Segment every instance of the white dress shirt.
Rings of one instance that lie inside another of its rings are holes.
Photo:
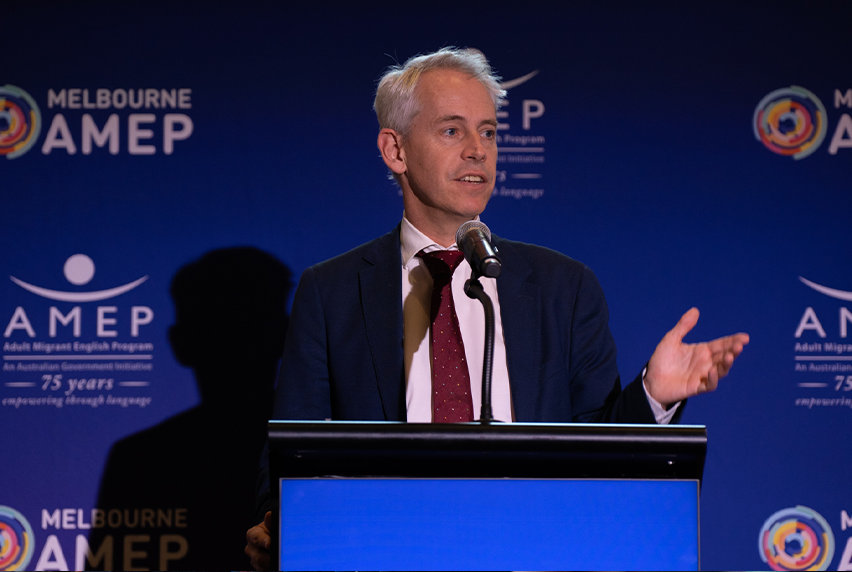
[[[431,422],[433,417],[432,400],[430,310],[433,280],[425,264],[416,254],[421,251],[458,250],[455,245],[447,249],[437,244],[414,227],[407,219],[403,218],[401,228],[402,282],[404,341],[404,356],[407,420],[411,422]],[[480,419],[482,372],[485,334],[484,311],[479,301],[468,298],[463,289],[465,283],[471,276],[471,266],[463,259],[453,274],[451,287],[466,357],[471,385],[474,419]],[[506,422],[513,421],[510,388],[498,294],[495,279],[481,277],[480,282],[493,303],[495,318],[495,337],[492,373],[492,411],[495,419]]]
[[[406,388],[407,422],[433,422],[432,398],[430,310],[433,280],[426,266],[416,254],[421,251],[458,250],[456,245],[446,248],[439,245],[416,228],[403,216],[400,233],[404,340],[403,339]],[[453,274],[451,287],[466,357],[471,385],[474,419],[480,419],[482,372],[485,334],[484,311],[480,301],[468,298],[464,291],[464,284],[471,276],[471,266],[463,259]],[[494,419],[505,422],[514,421],[505,346],[496,280],[492,278],[479,278],[484,290],[490,297],[494,306],[495,334],[492,370],[492,410]],[[645,387],[645,392],[657,422],[661,424],[669,423],[680,404],[666,411],[661,404],[652,398]]]

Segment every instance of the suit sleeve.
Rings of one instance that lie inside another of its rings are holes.
[[[309,268],[303,273],[296,291],[276,390],[273,417],[277,419],[298,420],[323,420],[332,418],[331,403],[330,376],[328,363],[326,322],[321,298],[313,268]]]

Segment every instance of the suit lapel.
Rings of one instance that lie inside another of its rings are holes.
[[[539,393],[538,382],[538,375],[541,364],[541,297],[540,288],[532,275],[532,268],[513,246],[495,236],[494,242],[503,263],[502,273],[497,282],[501,317],[506,349],[506,354],[514,412],[517,421],[532,421],[535,417],[536,397]]]
[[[360,298],[368,343],[376,376],[385,419],[395,421],[405,421],[403,348],[402,344],[403,326],[401,291],[401,257],[398,227],[390,233],[380,238],[363,258],[364,263],[359,273]]]

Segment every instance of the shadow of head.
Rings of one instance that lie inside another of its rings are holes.
[[[175,323],[169,328],[169,340],[178,362],[194,370],[203,403],[225,397],[229,400],[252,399],[272,391],[278,361],[282,353],[288,322],[286,306],[292,282],[290,270],[273,256],[253,247],[233,247],[211,251],[180,269],[173,278],[170,291],[175,305]]]

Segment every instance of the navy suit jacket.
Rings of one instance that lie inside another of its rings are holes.
[[[275,414],[276,419],[406,420],[400,238],[398,227],[389,233],[339,256],[306,269],[295,296],[276,395]],[[550,249],[494,237],[493,242],[502,260],[503,271],[497,282],[515,421],[523,422],[591,422],[656,423],[639,378],[622,391],[616,364],[616,347],[608,327],[608,311],[601,287],[589,267]]]

